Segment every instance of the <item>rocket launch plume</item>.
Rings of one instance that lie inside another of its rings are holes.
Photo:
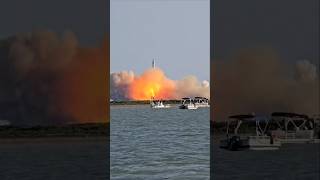
[[[1,59],[0,64],[1,69],[0,88],[0,118],[9,120],[14,124],[24,124],[28,125],[37,124],[53,124],[71,122],[107,122],[107,84],[108,80],[107,75],[107,61],[109,50],[107,39],[103,47],[91,48],[84,48],[79,46],[76,36],[71,32],[65,32],[61,39],[56,33],[49,31],[37,31],[29,33],[20,34],[0,42],[0,55]]]
[[[171,80],[166,78],[165,74],[158,68],[152,68],[144,72],[141,76],[135,77],[131,83],[130,84],[128,90],[128,95],[130,99],[140,100],[144,100],[149,99],[152,97],[159,99],[168,99],[173,98],[173,94],[176,90],[175,83]]]
[[[199,82],[196,77],[192,76],[187,77],[181,80],[172,80],[166,77],[165,73],[159,68],[150,68],[140,75],[136,75],[131,71],[124,71],[116,73],[111,73],[111,98],[115,99],[144,100],[148,100],[154,97],[156,99],[179,99],[183,97],[188,97],[201,96],[209,98],[210,94],[209,87],[209,82],[205,81],[202,83]]]
[[[246,49],[240,51],[230,58],[222,60],[214,60],[211,67],[212,90],[213,120],[225,120],[228,115],[236,114],[240,113],[244,114],[254,112],[257,114],[269,114],[276,111],[303,113],[310,115],[319,113],[319,76],[316,65],[307,60],[301,60],[296,62],[295,66],[290,66],[290,64],[283,62],[274,50],[268,49]]]

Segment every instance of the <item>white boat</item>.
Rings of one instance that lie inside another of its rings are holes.
[[[179,109],[197,109],[198,107],[193,101],[193,99],[189,98],[182,98],[182,101],[180,107],[179,105]]]
[[[0,120],[0,126],[10,126],[11,124],[11,122],[7,120]]]
[[[254,150],[275,150],[280,149],[281,143],[278,139],[274,138],[270,135],[267,135],[268,118],[262,118],[258,119],[253,115],[236,115],[234,116],[229,116],[230,120],[227,121],[227,138],[220,141],[220,148],[236,151],[235,150],[247,149]],[[255,129],[250,129],[250,127],[255,127]]]
[[[152,100],[150,103],[151,108],[157,109],[164,108],[169,108],[172,107],[168,104],[164,104],[163,101],[159,100]]]
[[[206,98],[202,97],[195,97],[194,100],[195,105],[198,107],[210,107],[209,102],[210,101]]]
[[[276,129],[270,130],[273,137],[278,138],[283,144],[288,143],[288,144],[297,143],[297,144],[302,143],[319,143],[320,133],[318,125],[317,120],[316,118],[310,118],[306,115],[293,113],[279,112],[274,112],[271,116],[271,121],[275,126],[276,124]]]

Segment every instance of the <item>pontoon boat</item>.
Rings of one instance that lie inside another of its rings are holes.
[[[197,109],[198,107],[191,98],[182,98],[182,101],[180,106],[178,107],[181,109]]]
[[[232,150],[250,149],[253,150],[275,150],[280,148],[281,143],[278,139],[274,138],[270,135],[267,134],[267,130],[269,119],[261,117],[259,118],[255,117],[255,115],[233,115],[235,116],[230,116],[227,122],[227,138],[220,141],[220,147],[225,149]]]
[[[272,123],[275,127],[272,128],[271,132],[272,136],[276,137],[277,138],[283,143],[315,143],[319,142],[319,136],[320,136],[316,118],[310,118],[306,115],[293,113],[279,112],[275,112],[273,113],[272,114]]]
[[[209,102],[210,101],[206,98],[202,97],[195,97],[194,100],[195,105],[199,107],[210,107]]]

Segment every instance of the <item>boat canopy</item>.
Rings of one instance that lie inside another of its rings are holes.
[[[280,112],[275,112],[271,114],[273,118],[274,117],[282,117],[295,118],[299,118],[308,119],[310,118],[306,115],[294,113]]]
[[[251,119],[255,117],[256,116],[249,114],[245,114],[247,115],[233,115],[228,117],[231,119],[241,119],[242,120],[247,119]]]
[[[199,99],[208,100],[207,98],[203,97],[195,97],[195,99]]]
[[[186,100],[192,99],[188,97],[185,97],[181,99]]]
[[[257,116],[249,114],[244,114],[242,115],[237,115],[229,116],[230,119],[234,119],[243,121],[258,122],[267,122],[269,121],[269,117],[267,116]]]

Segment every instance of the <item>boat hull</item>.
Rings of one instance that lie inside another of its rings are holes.
[[[225,139],[220,141],[220,148],[221,148],[233,151],[249,149],[252,150],[276,150],[280,148],[281,146],[281,142],[278,140],[274,140],[270,138],[272,137],[266,136],[250,136],[247,138],[241,138],[238,136],[233,136],[233,137]]]
[[[240,150],[247,149],[249,148],[249,144],[247,139],[239,139],[241,138],[237,136],[233,136],[233,137],[225,139],[220,141],[220,148],[226,149],[228,150],[235,151]]]
[[[181,105],[180,104],[179,109],[192,109],[190,110],[194,109],[198,109],[198,107],[194,105]]]
[[[320,143],[320,139],[280,139],[281,143],[284,144],[298,144],[313,143]]]
[[[279,139],[274,139],[269,136],[250,136],[249,139],[249,148],[252,150],[276,150],[280,148],[282,143],[281,142]]]
[[[170,108],[172,106],[168,106],[164,105],[166,106],[151,106],[152,109],[163,109]]]
[[[198,107],[202,107],[206,108],[211,107],[209,106],[211,105],[207,104],[196,103],[195,105]]]
[[[314,143],[319,143],[319,139],[315,138],[314,135],[314,130],[301,130],[294,132],[286,133],[285,131],[275,130],[276,131],[271,131],[272,135],[278,138],[281,143],[286,144],[295,144]]]

